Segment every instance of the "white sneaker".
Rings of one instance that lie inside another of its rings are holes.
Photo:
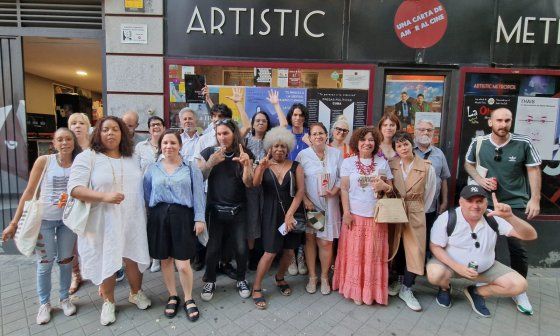
[[[39,308],[38,313],[36,319],[36,323],[39,325],[45,324],[49,322],[51,318],[51,307],[50,303],[45,303],[47,304],[42,304]]]
[[[394,296],[398,295],[402,286],[402,276],[398,276],[398,279],[395,281],[391,282],[389,286],[388,291],[389,296]]]
[[[402,285],[400,290],[399,293],[399,298],[401,298],[406,304],[409,308],[415,311],[421,311],[422,309],[420,304],[416,298],[415,297],[411,289],[403,285]]]
[[[293,276],[297,275],[298,273],[298,267],[297,265],[295,256],[294,256],[288,268],[288,273]]]
[[[206,282],[203,287],[201,294],[201,298],[202,300],[207,302],[211,300],[213,298],[216,287],[215,283],[211,282]]]
[[[298,273],[301,275],[305,275],[308,273],[308,269],[305,260],[304,252],[302,251],[299,252],[297,259]]]
[[[107,300],[103,303],[100,319],[100,323],[105,326],[115,322],[116,321],[115,310],[115,304]]]
[[[62,300],[60,303],[60,305],[63,311],[66,316],[71,316],[75,314],[76,312],[76,306],[71,302],[70,298],[69,298]]]
[[[242,280],[244,281],[239,281],[237,282],[236,287],[241,298],[248,298],[251,294],[248,284],[246,280]]]
[[[512,297],[513,301],[516,303],[517,310],[524,314],[529,315],[533,315],[533,309],[531,303],[530,303],[527,295],[526,292],[524,292],[516,296]]]
[[[161,260],[153,259],[152,262],[150,269],[150,271],[151,273],[158,272],[161,270],[160,261]]]
[[[151,300],[146,296],[142,290],[140,290],[135,294],[130,293],[129,296],[129,302],[135,304],[139,309],[144,310],[151,306]]]

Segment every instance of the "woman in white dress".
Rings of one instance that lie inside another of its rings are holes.
[[[324,229],[318,230],[308,227],[306,233],[305,254],[309,275],[309,280],[305,290],[310,294],[315,293],[318,279],[316,269],[317,247],[321,266],[321,293],[327,296],[331,291],[328,276],[333,254],[333,240],[339,237],[341,223],[339,186],[339,172],[342,161],[342,152],[338,149],[326,145],[328,135],[326,127],[321,123],[317,123],[310,126],[309,131],[309,137],[311,141],[311,147],[301,150],[296,159],[303,168],[305,176],[305,189],[304,206],[309,211],[319,211],[325,216]]]
[[[115,301],[114,292],[116,280],[115,273],[125,261],[126,273],[131,289],[129,301],[137,305],[139,309],[147,309],[152,303],[141,290],[142,273],[150,263],[147,240],[145,211],[142,184],[142,173],[133,154],[132,140],[124,123],[117,117],[110,116],[99,120],[92,136],[91,149],[79,154],[74,161],[67,190],[71,196],[83,201],[92,203],[84,235],[78,237],[78,248],[81,259],[82,277],[90,280],[96,285],[100,285],[100,291],[104,300],[100,320],[102,326],[115,322]]]

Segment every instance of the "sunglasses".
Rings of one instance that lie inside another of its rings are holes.
[[[335,127],[334,129],[339,132],[343,133],[344,134],[348,133],[349,131],[348,129],[344,129],[339,127]]]
[[[500,146],[499,148],[495,148],[495,152],[494,161],[500,162],[502,158],[502,149]]]
[[[215,122],[215,124],[216,126],[221,125],[227,125],[231,123],[232,121],[231,119],[227,118],[225,119],[221,119]]]
[[[471,238],[476,241],[475,242],[474,244],[475,248],[480,248],[480,244],[477,240],[477,234],[475,232],[471,232]]]

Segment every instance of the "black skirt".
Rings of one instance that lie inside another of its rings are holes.
[[[150,256],[154,259],[166,259],[170,257],[179,260],[189,260],[194,258],[196,242],[197,238],[194,229],[194,213],[192,208],[183,205],[164,203],[159,203],[155,206],[149,208],[149,211],[147,228],[149,251]]]

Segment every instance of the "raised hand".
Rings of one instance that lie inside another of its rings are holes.
[[[498,216],[503,218],[507,218],[513,215],[513,213],[511,208],[508,204],[498,202],[497,198],[495,193],[492,193],[493,204],[494,206],[494,210],[489,212],[487,216]]]
[[[205,99],[210,99],[209,88],[206,84],[202,89],[202,94],[204,95]]]
[[[240,143],[239,145],[240,155],[239,157],[235,157],[231,160],[236,161],[238,161],[242,166],[247,167],[252,165],[252,161],[247,153],[244,152],[243,147]]]
[[[272,89],[268,91],[268,96],[267,100],[273,105],[275,105],[279,104],[279,95],[277,90],[272,90]]]
[[[231,96],[227,96],[226,98],[231,100],[236,104],[242,101],[243,97],[243,89],[240,87],[233,87],[232,89],[233,95]]]
[[[267,154],[260,162],[259,165],[262,166],[262,169],[266,169],[273,165],[277,164],[277,163],[271,160],[272,154],[272,148],[270,148]]]

